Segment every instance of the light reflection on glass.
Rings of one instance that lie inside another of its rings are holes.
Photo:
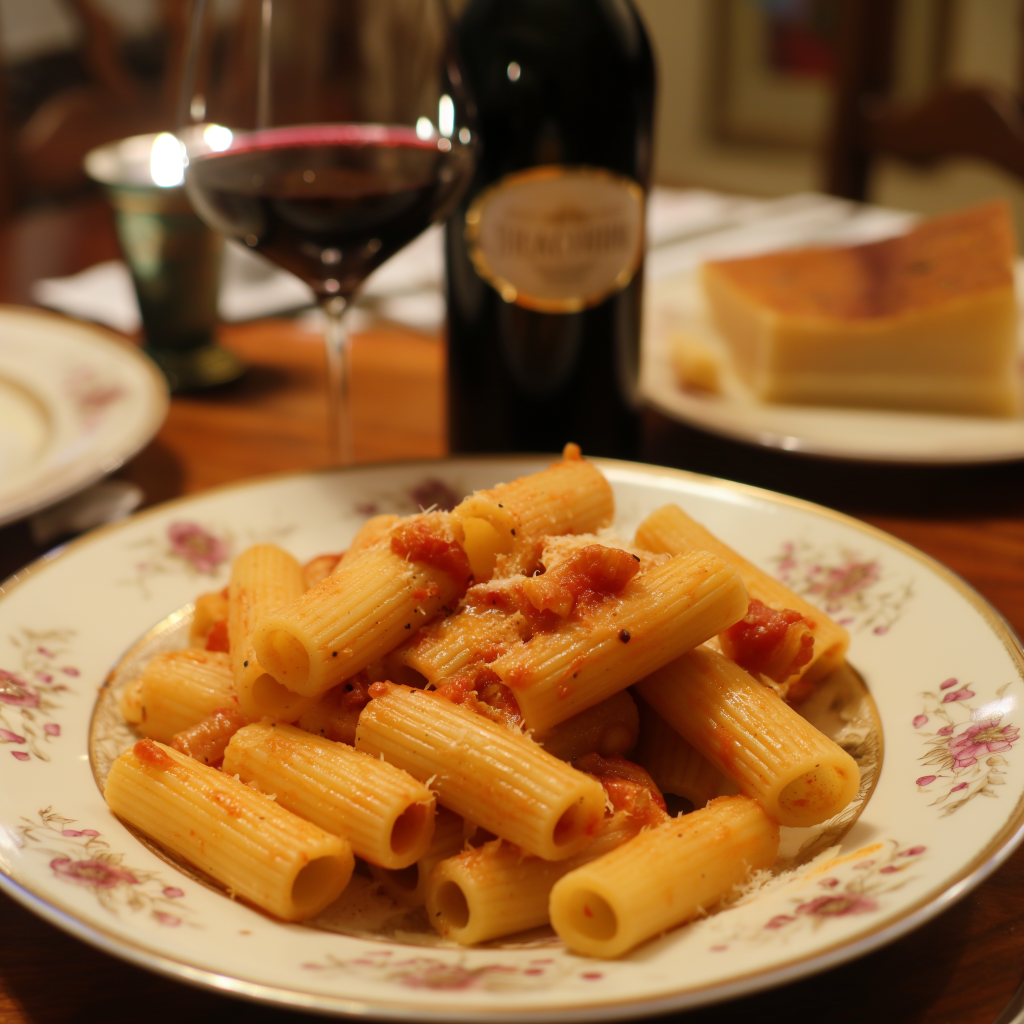
[[[429,140],[434,133],[434,129],[429,119],[425,117],[420,117],[416,123],[415,130],[417,135],[420,139]]]
[[[455,112],[454,103],[450,95],[444,94],[440,97],[438,109],[438,126],[440,134],[446,138],[450,138],[454,132],[455,118]]]
[[[150,157],[150,175],[154,183],[158,186],[167,188],[182,185],[184,178],[184,150],[178,139],[170,133],[160,133],[153,141]]]
[[[220,125],[211,124],[206,126],[203,132],[203,139],[205,144],[214,152],[223,152],[230,148],[233,138],[233,134],[230,129]]]

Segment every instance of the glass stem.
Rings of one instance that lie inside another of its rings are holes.
[[[350,396],[351,342],[343,320],[348,304],[347,299],[336,295],[322,304],[326,315],[325,338],[328,375],[328,406],[329,448],[331,464],[335,466],[348,466],[354,462],[352,419]]]

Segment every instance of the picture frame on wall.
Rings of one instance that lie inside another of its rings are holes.
[[[818,149],[824,137],[830,115],[832,78],[840,53],[840,9],[844,0],[717,0],[712,9],[713,53],[710,121],[713,135],[722,141],[801,149]],[[949,6],[948,0],[897,0],[897,24],[893,95],[909,99],[936,87],[944,72]]]

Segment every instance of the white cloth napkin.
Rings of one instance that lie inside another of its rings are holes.
[[[773,200],[729,196],[701,189],[654,188],[650,193],[647,216],[648,245],[647,274],[650,281],[672,274],[708,257],[754,253],[815,240],[841,242],[865,241],[905,229],[907,215],[853,204],[811,192]],[[435,225],[393,256],[366,280],[349,321],[350,331],[363,329],[377,319],[391,320],[429,333],[442,329],[446,312],[443,228]],[[218,306],[222,320],[236,322],[312,307],[313,291],[303,282],[242,245],[228,241]],[[139,310],[127,268],[122,261],[106,261],[70,277],[39,280],[33,287],[33,298],[43,305],[129,333],[140,327]]]

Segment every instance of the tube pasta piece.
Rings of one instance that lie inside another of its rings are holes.
[[[604,700],[739,620],[747,609],[747,596],[741,579],[734,570],[714,554],[697,552],[673,557],[633,577],[615,600],[598,603],[582,615],[562,620],[550,630],[539,630],[530,640],[490,663],[490,669],[513,691],[527,726],[541,733]]]
[[[224,754],[224,773],[237,776],[245,783],[255,782],[264,792],[275,793],[278,804],[331,833],[347,838],[356,854],[383,867],[402,869],[416,862],[429,847],[434,827],[435,797],[428,788],[402,770],[341,743],[311,735],[295,727],[266,721],[248,726],[235,733]]]
[[[369,700],[369,684],[364,673],[360,673],[319,696],[294,724],[306,732],[350,745],[354,744],[359,715]]]
[[[859,787],[859,770],[853,758],[789,707],[776,693],[720,654],[705,647],[689,652],[641,682],[636,690],[680,734],[747,795],[757,799],[771,816],[785,826],[806,827],[820,823],[840,812],[856,797]]]
[[[464,819],[446,808],[438,806],[431,845],[416,863],[402,869],[393,870],[370,864],[370,869],[374,878],[395,901],[409,907],[423,906],[426,901],[427,882],[436,864],[459,853],[468,844],[464,832]]]
[[[359,554],[373,547],[386,546],[391,532],[401,521],[401,517],[394,514],[382,514],[369,518],[357,532],[346,550],[341,556],[333,571],[337,572],[342,570],[347,563],[351,563]]]
[[[221,709],[198,723],[175,735],[171,744],[178,751],[202,763],[216,767],[220,765],[226,748],[232,736],[249,722],[236,706]]]
[[[266,716],[294,722],[310,703],[285,688],[263,669],[252,647],[251,634],[257,621],[291,603],[306,590],[302,567],[289,553],[271,543],[250,547],[234,560],[228,592],[228,628],[232,665],[240,709],[252,721]]]
[[[811,658],[798,672],[796,678],[811,682],[827,675],[843,662],[849,645],[849,633],[817,608],[731,549],[675,505],[666,505],[649,515],[638,528],[635,539],[637,544],[653,552],[675,554],[696,550],[704,550],[712,552],[734,567],[743,579],[750,597],[777,611],[787,609],[798,612],[809,625],[814,636],[814,646]]]
[[[474,944],[547,924],[549,919],[549,899],[552,886],[562,876],[614,849],[635,836],[640,830],[640,824],[626,814],[619,813],[604,822],[594,840],[583,852],[568,860],[552,861],[525,855],[515,845],[497,840],[439,862],[428,879],[426,887],[426,906],[429,921],[441,935],[463,945]]]
[[[191,648],[157,655],[148,663],[139,681],[138,694],[138,729],[146,736],[168,744],[175,734],[189,728],[221,709],[235,703],[235,687],[228,654]]]
[[[720,771],[702,755],[643,700],[638,700],[639,738],[632,758],[647,770],[660,790],[688,799],[698,810],[720,793],[724,780]]]
[[[550,898],[551,926],[571,950],[585,955],[608,958],[618,957],[638,944],[711,908],[753,871],[773,866],[778,854],[779,828],[756,801],[742,795],[715,798],[708,806],[645,831],[608,854],[565,875],[553,887]]]
[[[352,874],[354,860],[350,844],[277,805],[273,800],[225,774],[201,764],[171,748],[147,739],[135,744],[113,763],[103,794],[113,812],[225,885],[229,890],[285,921],[300,921],[317,914],[341,894]]]
[[[478,607],[468,599],[480,588],[475,587],[468,590],[466,600],[456,613],[431,623],[409,642],[387,656],[385,663],[391,681],[404,682],[400,677],[403,671],[414,671],[435,687],[456,675],[480,658],[480,651],[493,651],[519,644],[525,623],[521,614],[508,614],[503,610]]]
[[[539,542],[544,536],[568,533],[591,533],[610,524],[614,513],[614,499],[610,485],[598,469],[580,457],[578,446],[568,445],[562,460],[544,471],[522,477],[491,489],[476,492],[457,505],[452,514],[465,521],[467,550],[477,582],[486,581],[497,571],[499,575],[511,575],[519,572],[532,573],[537,563]]]
[[[628,753],[637,743],[639,724],[637,706],[627,690],[623,690],[613,696],[554,726],[542,734],[534,734],[533,739],[547,751],[562,760],[570,761],[584,754],[595,752],[604,757]]]
[[[454,607],[471,580],[469,565],[460,544],[461,526],[446,513],[430,513],[405,519],[392,531],[390,545],[367,548],[314,588],[283,609],[260,620],[251,638],[261,664],[286,688],[303,696],[317,696],[378,660],[445,607]]]
[[[548,754],[526,737],[516,734],[482,716],[425,691],[393,686],[384,696],[376,696],[361,713],[355,747],[387,761],[431,785],[443,805],[529,852],[551,861],[571,857],[589,843],[603,816],[605,798],[601,784]]]
[[[193,615],[189,633],[189,646],[205,649],[210,632],[216,623],[225,621],[228,616],[228,606],[227,597],[223,591],[205,593],[198,596],[194,605]]]

